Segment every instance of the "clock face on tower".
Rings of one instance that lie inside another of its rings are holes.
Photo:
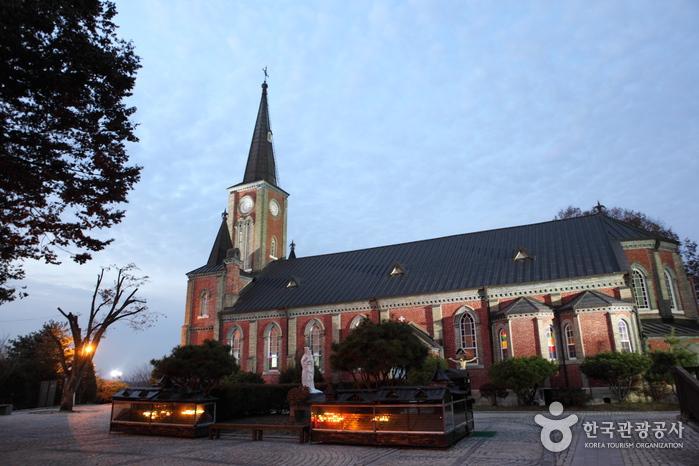
[[[239,208],[241,212],[241,213],[246,214],[250,213],[252,210],[254,206],[254,202],[252,198],[251,197],[246,195],[240,200],[239,204]]]
[[[270,212],[272,216],[277,217],[279,213],[279,205],[276,200],[272,199],[270,202],[269,206]]]

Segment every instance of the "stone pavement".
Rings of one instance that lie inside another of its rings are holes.
[[[494,437],[467,437],[449,450],[438,450],[305,444],[298,444],[295,437],[266,435],[263,442],[251,442],[248,435],[224,435],[221,440],[191,439],[108,434],[110,405],[79,407],[77,413],[65,414],[50,410],[16,412],[9,416],[0,416],[0,465],[50,465],[98,464],[102,465],[223,464],[246,465],[427,465],[432,466],[469,464],[480,465],[588,465],[600,464],[605,466],[628,465],[699,465],[699,433],[687,426],[681,440],[671,436],[664,440],[682,442],[682,449],[602,449],[586,448],[585,443],[589,441],[582,430],[582,422],[589,421],[677,422],[677,412],[624,413],[578,412],[580,420],[573,429],[573,441],[570,448],[556,455],[545,450],[540,443],[540,428],[533,422],[534,412],[477,412],[475,418],[477,431],[497,431]]]

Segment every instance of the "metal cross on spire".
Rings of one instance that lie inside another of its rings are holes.
[[[593,210],[597,213],[604,213],[605,209],[606,211],[606,206],[602,205],[599,200],[598,200],[596,205],[593,208]]]
[[[264,82],[266,83],[268,77],[269,77],[267,69],[267,66],[265,66],[262,70],[264,74],[265,77]]]

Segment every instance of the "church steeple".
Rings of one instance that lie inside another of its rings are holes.
[[[207,262],[207,266],[213,266],[222,264],[226,256],[228,250],[232,248],[231,238],[227,224],[227,213],[224,211],[222,215],[222,222],[213,245],[209,258]]]
[[[264,180],[277,187],[277,178],[272,139],[272,133],[270,125],[267,93],[268,85],[265,76],[265,80],[262,85],[262,94],[248,157],[243,182],[244,184]]]
[[[265,69],[265,80],[262,84],[262,94],[244,176],[243,182],[229,187],[228,210],[230,214],[228,225],[233,246],[239,250],[242,269],[247,272],[255,272],[261,270],[269,263],[285,257],[286,245],[287,201],[289,194],[279,187],[274,156],[267,98],[267,74]]]

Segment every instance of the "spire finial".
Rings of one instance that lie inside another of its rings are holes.
[[[598,200],[596,205],[593,208],[594,211],[598,214],[604,213],[605,209],[606,211],[606,206],[602,205],[599,200]]]
[[[288,258],[290,259],[294,259],[296,258],[295,249],[296,243],[292,240],[290,244],[290,252]]]
[[[262,70],[264,74],[264,80],[263,84],[266,84],[267,82],[268,77],[269,77],[267,69],[267,66],[265,66]]]
[[[223,221],[226,221],[228,215],[226,210],[224,210],[221,215]]]

